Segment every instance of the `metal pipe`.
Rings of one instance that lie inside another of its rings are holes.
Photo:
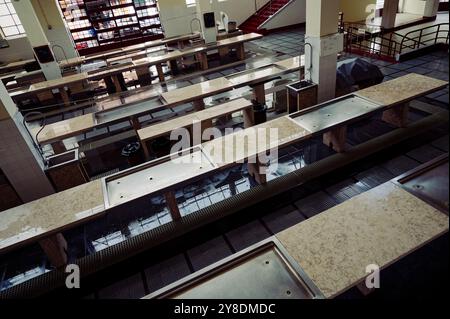
[[[200,27],[200,31],[201,33],[203,32],[202,25],[200,19],[196,18],[193,18],[190,22],[191,33],[193,34],[194,33],[193,28],[193,22],[196,21],[198,22]]]
[[[68,58],[65,51],[62,46],[58,45],[59,44],[55,44],[53,45],[52,46],[52,51],[54,51],[54,47],[56,47],[60,48],[63,53],[63,54],[65,58],[66,62],[68,62]]]
[[[264,185],[260,185],[248,191],[236,195],[223,201],[200,210],[184,217],[179,221],[166,224],[96,253],[79,259],[75,262],[80,268],[80,272],[83,277],[87,276],[132,257],[149,249],[186,234],[201,227],[243,210],[264,200],[268,199],[299,186],[334,170],[345,166],[420,134],[441,124],[448,123],[449,117],[447,110],[431,115],[404,128],[400,128],[356,146],[344,153],[335,154],[289,174],[278,178]],[[0,292],[0,299],[8,299],[37,297],[60,287],[64,286],[67,275],[63,269],[57,269]]]

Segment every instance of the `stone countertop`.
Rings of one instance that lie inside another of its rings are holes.
[[[0,213],[0,251],[5,251],[33,240],[34,241],[42,235],[47,236],[51,233],[59,232],[78,223],[85,221],[91,217],[104,211],[104,201],[101,181],[97,180],[62,192],[51,195],[29,203],[4,211]]]
[[[141,141],[146,141],[169,133],[173,130],[179,128],[190,127],[196,122],[198,122],[216,118],[228,114],[240,111],[247,108],[252,107],[252,103],[245,99],[241,98],[236,100],[203,110],[179,117],[148,126],[137,131],[138,135]]]
[[[82,72],[84,73],[80,73],[67,76],[57,79],[50,80],[42,82],[39,82],[31,85],[29,89],[29,92],[59,88],[69,84],[77,82],[84,81],[88,79],[88,73]]]
[[[37,140],[40,145],[44,145],[50,143],[54,141],[59,141],[64,139],[75,135],[80,134],[85,131],[92,129],[95,125],[94,114],[90,113],[84,115],[61,121],[51,124],[46,125],[43,130],[39,134]],[[32,130],[32,134],[35,136],[41,128],[39,127]]]
[[[303,55],[299,56],[298,56],[278,62],[275,63],[276,66],[282,67],[286,69],[293,69],[303,67],[305,66],[305,56]]]
[[[210,157],[217,166],[227,166],[237,162],[241,162],[248,158],[267,151],[275,147],[280,147],[311,136],[311,133],[296,123],[291,119],[287,117],[282,117],[277,119],[230,134],[220,138],[215,139],[211,141],[203,143],[204,150]],[[265,136],[265,140],[259,140],[258,133],[260,129],[264,130]]]
[[[161,95],[167,104],[172,104],[185,103],[196,99],[200,99],[212,94],[218,94],[239,86],[244,86],[248,83],[256,80],[259,78],[264,78],[268,76],[267,70],[269,70],[273,76],[281,75],[295,70],[300,65],[298,65],[300,58],[290,58],[279,62],[275,64],[270,64],[253,70],[253,69],[242,72],[236,74],[232,74],[228,76],[207,81],[186,87],[163,93]],[[239,77],[239,81],[235,83],[232,80],[237,77]],[[261,69],[266,69],[266,71],[261,73]]]
[[[234,84],[223,77],[203,82],[197,84],[182,88],[167,92],[161,94],[161,96],[167,104],[173,104],[178,103],[180,104],[197,99],[201,99],[208,95],[214,94],[218,94],[224,91],[231,90],[234,86]]]
[[[426,95],[443,88],[448,85],[448,82],[439,80],[427,76],[411,73],[410,74],[388,81],[382,83],[359,91],[356,93],[359,95],[380,103],[386,106],[394,105],[408,102],[420,96]]]
[[[447,232],[449,227],[449,217],[392,183],[388,182],[339,205],[331,209],[276,235],[291,256],[296,260],[327,298],[332,298],[366,279],[366,266],[374,264],[384,268],[434,239]]]

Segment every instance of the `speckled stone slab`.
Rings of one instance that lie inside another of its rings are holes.
[[[411,73],[410,74],[361,90],[356,93],[359,95],[365,97],[382,104],[386,106],[408,102],[420,96],[426,95],[440,89],[444,88],[449,82],[438,80],[427,76]]]
[[[449,217],[392,183],[388,182],[339,205],[332,208],[327,211],[276,235],[291,256],[297,261],[326,297],[331,298],[354,286],[364,280],[366,276],[366,267],[372,263],[384,268],[439,236],[448,231],[449,225]]]
[[[95,126],[95,123],[93,113],[84,115],[61,121],[51,124],[46,125],[42,131],[38,135],[37,141],[41,144],[51,143],[53,141],[58,141],[68,137],[76,135],[90,129]],[[41,128],[40,127],[33,130],[34,136],[36,135]]]
[[[311,136],[311,133],[288,117],[283,117],[230,134],[220,138],[215,139],[209,142],[203,143],[204,150],[211,158],[214,163],[219,166],[225,166],[232,163],[242,162],[248,158],[272,149],[273,148],[282,146]]]
[[[58,231],[85,220],[94,215],[98,214],[104,210],[104,204],[101,181],[97,180],[59,193],[54,194],[26,204],[1,212],[0,213],[0,251],[12,248],[19,243],[23,244],[28,240],[33,239],[45,233]]]

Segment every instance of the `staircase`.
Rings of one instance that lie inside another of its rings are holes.
[[[262,25],[265,21],[282,9],[287,4],[292,0],[271,0],[261,8],[252,16],[248,19],[241,25],[238,27],[245,33],[249,33],[253,32],[264,33],[264,31],[257,28]]]

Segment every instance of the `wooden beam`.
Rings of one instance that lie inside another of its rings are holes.
[[[133,127],[133,128],[136,132],[142,128],[138,118],[134,116],[132,116],[130,120]]]
[[[116,74],[111,76],[112,80],[113,81],[116,92],[122,92],[122,89],[118,78]]]
[[[66,90],[64,89],[66,88],[59,88],[59,91],[65,106],[71,105],[70,104],[70,98]]]
[[[53,266],[60,267],[66,265],[68,260],[67,251],[67,243],[65,239],[61,233],[56,234],[56,235],[42,239],[38,242],[46,254]]]
[[[200,111],[205,109],[205,104],[203,99],[197,99],[199,100],[195,100],[194,99],[193,104],[195,111]]]
[[[254,126],[255,120],[254,112],[252,107],[250,107],[243,110],[244,126],[246,128],[248,128]]]
[[[179,210],[177,201],[175,196],[173,192],[171,191],[167,191],[169,192],[164,193],[164,198],[165,196],[166,203],[170,211],[172,218],[174,221],[179,220],[182,218]]]
[[[264,83],[260,84],[259,84],[252,87],[253,91],[253,96],[256,101],[261,104],[265,104],[266,103],[266,99]]]
[[[267,183],[267,177],[265,173],[261,173],[261,168],[262,166],[258,158],[256,161],[256,163],[247,163],[248,171],[251,177],[252,176],[254,178],[257,183],[262,185]]]
[[[238,44],[236,48],[236,52],[238,59],[242,61],[243,60],[245,60],[245,56],[246,58],[244,43],[239,43],[241,44]]]
[[[154,66],[156,66],[157,71],[159,79],[159,80],[161,83],[165,82],[165,78],[163,70],[162,65],[161,63],[158,63]]]
[[[402,104],[394,107],[383,112],[382,119],[385,122],[393,125],[397,127],[402,128],[406,127],[408,123],[409,103],[405,103],[407,104]]]
[[[337,152],[342,153],[340,152],[345,152],[346,146],[347,128],[346,126],[342,126],[331,130],[330,131],[323,134],[323,143],[332,148]]]
[[[197,53],[196,56],[197,59],[200,63],[201,69],[204,70],[208,70],[208,63],[207,56],[206,52],[199,52],[201,53]]]
[[[150,72],[148,67],[142,67],[140,68],[136,68],[136,72],[140,86],[147,86],[152,84],[152,80]]]
[[[54,152],[54,154],[58,154],[66,152],[67,150],[63,142],[64,141],[59,141],[51,143],[52,148]]]

